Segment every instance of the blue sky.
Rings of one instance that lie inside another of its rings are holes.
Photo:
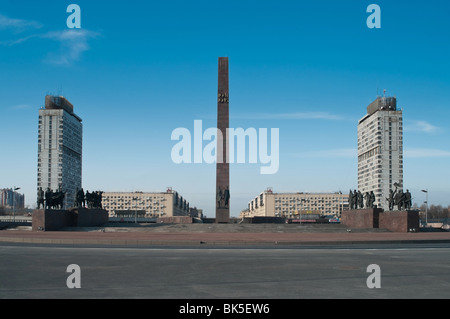
[[[357,122],[365,115],[367,105],[386,89],[388,95],[395,95],[404,113],[404,185],[412,191],[415,203],[422,204],[426,195],[419,190],[429,188],[429,204],[450,205],[450,134],[448,126],[450,115],[450,4],[445,1],[265,1],[1,1],[0,8],[0,131],[2,138],[0,153],[0,188],[19,186],[25,194],[27,204],[33,205],[36,197],[37,129],[38,109],[43,105],[45,94],[62,94],[72,102],[84,125],[83,166],[83,187],[88,190],[121,191],[164,191],[169,185],[189,200],[191,205],[203,208],[207,216],[214,216],[215,164],[174,164],[170,152],[176,142],[171,140],[171,132],[180,126],[193,130],[194,120],[202,120],[204,129],[216,126],[217,62],[219,56],[228,56],[230,65],[230,127],[280,128],[280,165],[277,175],[260,175],[260,164],[235,164],[231,166],[231,214],[237,217],[249,200],[269,186],[278,192],[308,192],[347,191],[357,186]],[[368,29],[366,7],[373,2],[381,7],[381,29]],[[81,29],[68,29],[66,8],[73,2],[81,7]]]

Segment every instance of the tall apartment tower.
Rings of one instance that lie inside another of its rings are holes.
[[[376,198],[375,205],[387,211],[389,210],[388,201],[390,190],[403,190],[403,154],[402,111],[397,109],[396,97],[388,97],[384,96],[378,98],[367,107],[367,114],[359,121],[358,128],[358,189],[363,194],[373,191]]]
[[[82,188],[82,119],[73,113],[73,106],[65,97],[47,95],[45,98],[45,108],[39,109],[38,144],[38,166],[37,189],[41,188],[45,191],[50,188],[53,191],[60,189],[66,193],[64,201],[64,208],[69,208],[74,206],[74,200],[77,188]]]

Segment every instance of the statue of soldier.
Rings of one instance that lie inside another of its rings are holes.
[[[93,194],[93,208],[99,208],[100,206],[100,198],[98,190],[97,192],[96,190]]]
[[[85,207],[86,205],[85,198],[85,194],[83,188],[81,188],[81,189],[78,193],[78,203],[79,207]]]
[[[97,208],[98,206],[98,195],[97,191],[95,191],[91,193],[91,208]]]
[[[92,208],[92,197],[91,193],[87,190],[85,194],[85,196],[86,204],[88,208]]]
[[[102,209],[102,197],[103,191],[99,191],[98,194],[98,203],[99,203],[97,208]]]
[[[77,186],[76,191],[74,197],[74,207],[79,207],[78,201],[79,193],[79,189]]]
[[[357,189],[355,189],[352,196],[352,199],[355,210],[356,209],[358,208],[358,194],[356,190]]]
[[[391,188],[389,195],[389,198],[387,198],[388,203],[389,207],[389,209],[391,212],[394,208],[395,201],[397,190],[397,189],[394,191],[393,192]]]
[[[403,195],[403,191],[401,190],[399,190],[397,194],[395,196],[395,205],[397,205],[397,209],[400,211],[402,210],[404,197]]]
[[[224,192],[224,206],[228,208],[230,196],[229,188],[227,187]]]
[[[402,210],[406,208],[406,193],[402,191],[401,190],[402,195],[401,196],[401,202]]]
[[[95,191],[91,193],[91,208],[98,208],[99,206],[99,195],[98,191]]]
[[[369,203],[370,207],[369,205],[370,208],[374,208],[374,204],[376,200],[376,197],[373,191],[371,191],[369,197],[370,195]]]
[[[406,193],[404,193],[404,205],[406,210],[410,210],[412,205],[412,199],[411,194],[407,188]]]
[[[39,187],[37,197],[37,209],[40,209],[41,205],[42,205],[43,208],[45,208],[45,203],[44,198],[45,194],[41,187]]]
[[[365,207],[367,208],[371,208],[370,205],[370,193],[368,192],[367,191],[364,195],[365,203]]]
[[[46,188],[48,189],[45,192],[45,205],[46,209],[52,209],[52,199],[53,193],[51,189],[50,188]]]
[[[222,195],[222,191],[220,187],[219,188],[216,196],[217,206],[219,208],[221,208]]]
[[[354,206],[353,195],[352,191],[350,188],[349,196],[348,197],[349,207],[352,211],[355,207]]]
[[[358,190],[357,197],[358,208],[364,208],[364,202],[362,193],[359,191]]]
[[[63,209],[64,205],[64,199],[66,194],[67,193],[63,191],[61,185],[58,190],[56,192],[54,198],[54,204],[57,208],[62,209]]]

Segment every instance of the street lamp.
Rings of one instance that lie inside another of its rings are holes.
[[[13,204],[13,222],[15,222],[15,191],[20,189],[20,187],[15,187],[14,185],[13,190],[12,198]]]
[[[135,201],[135,224],[137,224],[137,203],[138,197],[134,197],[131,199]]]
[[[426,193],[426,203],[425,201],[426,205],[426,227],[427,225],[428,206],[428,189],[424,190],[420,190],[425,193]]]

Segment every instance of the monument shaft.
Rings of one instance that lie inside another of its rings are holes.
[[[229,143],[228,139],[229,117],[229,82],[228,61],[228,57],[220,57],[218,65],[218,113],[217,121],[218,137],[217,150],[216,173],[216,223],[229,223],[230,212],[229,207],[230,207],[229,174],[228,147]],[[220,136],[222,136],[222,146],[219,142]]]

